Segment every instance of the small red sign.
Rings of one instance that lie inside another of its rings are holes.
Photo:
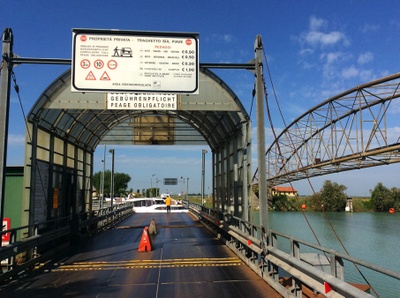
[[[11,229],[10,218],[3,218],[2,230],[4,231],[7,230]],[[2,234],[2,244],[4,244],[4,242],[8,242],[6,243],[7,245],[10,240],[10,233],[4,233],[6,234]]]

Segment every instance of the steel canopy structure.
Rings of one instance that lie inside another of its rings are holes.
[[[70,71],[66,72],[53,82],[41,96],[31,110],[28,116],[29,122],[37,121],[39,126],[45,130],[56,132],[60,136],[72,143],[84,148],[89,152],[93,152],[99,143],[106,144],[170,144],[208,144],[213,150],[219,147],[221,143],[232,137],[241,127],[241,123],[249,120],[247,113],[239,100],[226,84],[208,69],[202,68],[200,78],[200,94],[188,95],[178,95],[179,109],[175,110],[162,111],[158,110],[107,110],[105,107],[106,93],[70,93]],[[166,116],[174,118],[174,125],[170,125],[169,129],[174,131],[169,133],[171,140],[163,139],[163,129],[168,127],[166,123],[164,126],[161,118]],[[133,119],[147,116],[149,122],[134,120]],[[146,134],[145,128],[153,127],[153,134]],[[146,135],[139,139],[133,137],[141,133]],[[147,141],[143,138],[148,136]]]
[[[28,128],[26,138],[24,210],[29,210],[30,224],[43,220],[80,213],[91,209],[91,202],[93,166],[93,154],[99,144],[150,145],[206,144],[211,148],[213,167],[213,185],[214,207],[224,212],[234,205],[234,214],[241,217],[246,211],[246,199],[250,189],[251,167],[249,155],[251,151],[251,139],[250,118],[236,95],[223,81],[207,68],[200,67],[199,94],[177,94],[178,109],[174,110],[130,110],[124,109],[116,110],[106,109],[106,93],[79,93],[71,92],[71,70],[67,71],[54,81],[41,95],[27,116]]]

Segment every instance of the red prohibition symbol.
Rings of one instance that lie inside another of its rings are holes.
[[[80,63],[81,67],[85,69],[89,68],[90,66],[90,61],[87,59],[83,59]]]
[[[112,69],[116,69],[118,64],[117,63],[115,60],[112,60],[108,61],[107,65],[109,69],[114,70]]]
[[[101,60],[99,59],[94,62],[94,66],[96,69],[100,69],[104,67],[104,62]]]

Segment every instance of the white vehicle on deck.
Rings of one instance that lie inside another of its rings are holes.
[[[166,213],[166,205],[164,199],[160,198],[139,198],[131,200],[133,203],[133,211],[136,213]],[[173,213],[188,212],[188,210],[185,206],[181,204],[177,204],[175,200],[170,200],[172,201],[171,208],[171,212]]]

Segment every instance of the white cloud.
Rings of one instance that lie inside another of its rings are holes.
[[[328,27],[328,23],[326,20],[312,16],[309,22],[309,27],[308,31],[301,33],[299,40],[305,44],[309,45],[314,47],[319,46],[323,47],[335,45],[341,43],[344,45],[349,45],[349,40],[346,35],[342,32],[338,31],[328,31],[324,30]]]
[[[338,52],[334,52],[322,53],[320,57],[321,57],[321,59],[325,60],[325,64],[332,64],[343,61],[349,60],[351,57],[350,55],[339,51]]]
[[[25,143],[25,136],[23,135],[9,134],[8,137],[8,145],[13,146],[17,146],[24,145]]]
[[[371,24],[363,24],[365,25],[361,28],[361,32],[364,33],[376,32],[377,31],[381,28],[380,27],[379,25]]]
[[[321,28],[322,27],[326,27],[328,23],[327,21],[320,18],[318,18],[314,16],[313,15],[310,19],[309,24],[310,30],[317,30]]]
[[[351,55],[339,51],[337,52],[322,53],[320,57],[320,58],[323,62],[323,77],[325,81],[329,81],[336,80],[340,72],[338,70],[339,65],[343,62],[351,59]]]
[[[400,114],[400,99],[394,99],[396,100],[392,100],[391,103],[390,107],[387,111],[387,113],[392,114]]]
[[[231,43],[235,41],[236,41],[236,37],[234,35],[230,34],[212,34],[205,39],[208,41],[214,41],[226,43]]]
[[[342,78],[346,79],[353,78],[358,76],[360,72],[356,67],[352,66],[345,68],[341,71],[341,74]]]
[[[305,56],[313,54],[314,50],[310,48],[305,48],[307,49],[303,49],[300,51],[300,55],[302,56]]]
[[[361,65],[363,65],[373,60],[374,58],[374,57],[373,53],[369,52],[365,52],[365,53],[360,54],[357,60],[357,62]]]
[[[337,31],[333,31],[328,33],[319,32],[315,31],[311,31],[306,34],[305,38],[307,42],[308,43],[312,45],[318,45],[325,46],[337,44],[339,42],[346,39],[344,34],[342,33]]]
[[[367,82],[373,80],[375,78],[374,74],[372,70],[361,70],[359,74],[359,75],[361,82]]]

